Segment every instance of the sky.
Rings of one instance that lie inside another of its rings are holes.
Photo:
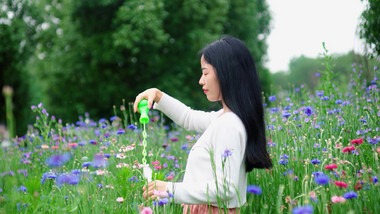
[[[360,16],[365,8],[365,3],[359,0],[267,0],[272,18],[271,31],[267,39],[268,49],[266,66],[272,73],[280,71],[287,71],[290,60],[295,57],[304,56],[314,58],[320,56],[323,51],[322,41],[325,45],[330,54],[344,54],[352,50],[361,53],[363,52],[363,41],[360,40],[357,28],[360,22]]]

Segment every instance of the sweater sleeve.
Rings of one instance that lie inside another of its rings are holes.
[[[189,131],[196,131],[202,134],[209,125],[213,119],[217,117],[217,115],[221,113],[221,110],[217,112],[208,112],[193,110],[176,99],[164,93],[159,102],[155,104],[154,108],[161,111],[171,119],[177,124]]]
[[[225,124],[218,124],[213,131],[210,139],[212,147],[208,149],[210,154],[210,160],[213,159],[213,163],[203,163],[205,164],[213,164],[213,179],[203,182],[188,181],[180,183],[169,183],[167,187],[168,191],[174,195],[174,203],[197,204],[205,204],[209,203],[213,204],[217,204],[218,200],[224,202],[239,198],[238,186],[239,182],[245,181],[241,174],[243,169],[243,176],[245,176],[244,154],[245,148],[245,134],[243,130],[232,123],[232,124],[223,123]]]

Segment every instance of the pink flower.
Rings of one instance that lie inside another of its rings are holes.
[[[165,198],[169,197],[168,192],[164,191],[162,191],[154,190],[154,196],[160,197],[161,198]]]
[[[363,139],[361,138],[357,139],[355,139],[351,141],[351,144],[355,144],[359,145],[363,143]]]
[[[332,170],[338,167],[337,166],[334,162],[333,164],[327,165],[326,164],[325,169],[330,170]]]
[[[151,208],[149,207],[144,207],[140,213],[141,214],[152,214],[153,212]]]
[[[79,145],[77,143],[71,143],[67,144],[71,147],[77,148],[76,147]]]
[[[345,198],[340,196],[333,196],[331,199],[332,202],[334,203],[345,202]]]
[[[169,175],[171,176],[166,177],[167,180],[172,180],[173,178],[173,176]]]
[[[344,147],[342,151],[344,153],[348,152],[356,150],[355,149],[355,147],[353,146],[349,146],[351,147]]]
[[[56,150],[54,149],[59,149],[59,147],[57,146],[51,146],[51,149]]]
[[[162,166],[158,166],[158,165],[154,167],[156,170],[161,170],[162,168]]]
[[[117,202],[121,203],[125,200],[121,197],[118,197],[116,200]]]
[[[336,181],[335,180],[335,185],[339,187],[342,187],[347,188],[348,185],[344,182]]]
[[[159,165],[161,163],[159,161],[155,161],[150,164],[154,165]]]

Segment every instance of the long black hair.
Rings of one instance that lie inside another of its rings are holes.
[[[261,87],[254,60],[252,55],[249,50],[243,42],[236,38],[231,36],[227,36],[207,45],[200,53],[201,57],[203,54],[205,60],[215,68],[219,82],[223,101],[229,109],[237,115],[242,121],[245,127],[247,135],[247,141],[245,153],[246,172],[250,172],[254,168],[270,168],[272,165],[267,149],[264,120],[264,110],[262,100]]]

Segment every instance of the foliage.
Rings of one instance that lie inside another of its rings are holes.
[[[87,112],[95,118],[111,113],[110,106],[119,106],[122,99],[133,101],[136,94],[149,87],[157,87],[177,97],[184,102],[197,108],[206,109],[212,108],[204,98],[198,83],[200,73],[196,72],[199,68],[198,51],[208,43],[213,41],[225,34],[231,34],[243,40],[251,50],[256,60],[264,91],[266,91],[271,80],[269,71],[263,66],[267,47],[265,41],[269,33],[270,15],[265,1],[247,1],[213,0],[209,1],[179,0],[172,1],[154,0],[143,0],[128,1],[122,0],[64,1],[31,0],[19,3],[28,9],[28,20],[35,24],[31,26],[30,47],[26,55],[22,55],[23,60],[8,60],[6,66],[13,66],[17,63],[23,73],[8,72],[7,75],[19,81],[26,94],[31,93],[23,102],[29,104],[43,102],[59,117],[71,121]],[[17,112],[18,124],[25,130],[30,119],[20,122],[20,112],[26,111],[28,105],[19,106],[21,96],[14,96],[17,100],[15,107],[25,110]],[[21,40],[25,40],[25,34],[20,27],[16,34],[9,33],[9,37],[15,35],[19,40],[14,41],[12,48],[17,51]],[[15,89],[15,93],[21,93],[21,89],[11,84]],[[25,20],[20,17],[20,24],[26,25]],[[6,27],[16,28],[13,24]]]
[[[350,63],[352,76],[348,86],[344,94],[337,90],[328,95],[333,104],[319,96],[302,89],[290,92],[286,98],[270,99],[274,106],[265,108],[266,112],[267,143],[274,168],[266,170],[254,170],[248,174],[247,203],[241,207],[241,213],[339,213],[343,211],[347,213],[374,213],[380,209],[379,201],[380,151],[380,141],[379,80],[375,78],[368,82],[361,80],[360,65]],[[57,213],[66,212],[89,213],[119,212],[126,213],[140,213],[140,205],[151,208],[156,213],[182,213],[182,205],[169,202],[170,194],[156,199],[145,200],[142,196],[142,188],[147,183],[143,176],[141,163],[143,159],[142,128],[137,122],[137,116],[124,105],[111,117],[94,120],[87,114],[81,117],[78,122],[65,124],[49,114],[42,103],[31,108],[37,116],[36,122],[24,136],[12,140],[12,144],[3,145],[0,149],[0,156],[4,157],[0,163],[0,213],[28,212]],[[188,154],[200,135],[175,126],[170,130],[163,124],[164,117],[153,109],[149,114],[150,120],[146,128],[148,134],[147,145],[148,154],[146,158],[153,171],[153,178],[166,181],[181,182]],[[215,157],[226,158],[234,155],[233,150],[223,154],[209,153]],[[380,70],[376,65],[371,71],[377,78],[380,74]],[[323,107],[328,107],[328,111],[323,111]]]
[[[365,79],[369,80],[374,78],[373,68],[376,64],[377,59],[369,59],[366,57],[352,51],[346,54],[337,54],[327,55],[331,58],[329,62],[331,66],[328,71],[324,65],[326,58],[324,57],[311,58],[303,56],[292,59],[289,65],[289,71],[283,72],[278,72],[273,74],[273,82],[276,87],[272,87],[274,91],[281,94],[284,93],[288,93],[288,91],[292,91],[296,88],[305,87],[310,93],[316,90],[322,81],[324,71],[332,74],[330,82],[334,82],[333,86],[339,86],[340,90],[345,90],[349,87],[350,79],[352,79],[352,71],[356,70],[362,74],[358,77],[362,82]],[[353,66],[358,64],[358,67]]]
[[[368,3],[367,7],[363,12],[361,16],[360,31],[360,37],[365,39],[370,51],[372,51],[371,55],[375,56],[379,56],[380,54],[380,20],[379,16],[380,12],[380,0],[367,0],[366,2]]]

